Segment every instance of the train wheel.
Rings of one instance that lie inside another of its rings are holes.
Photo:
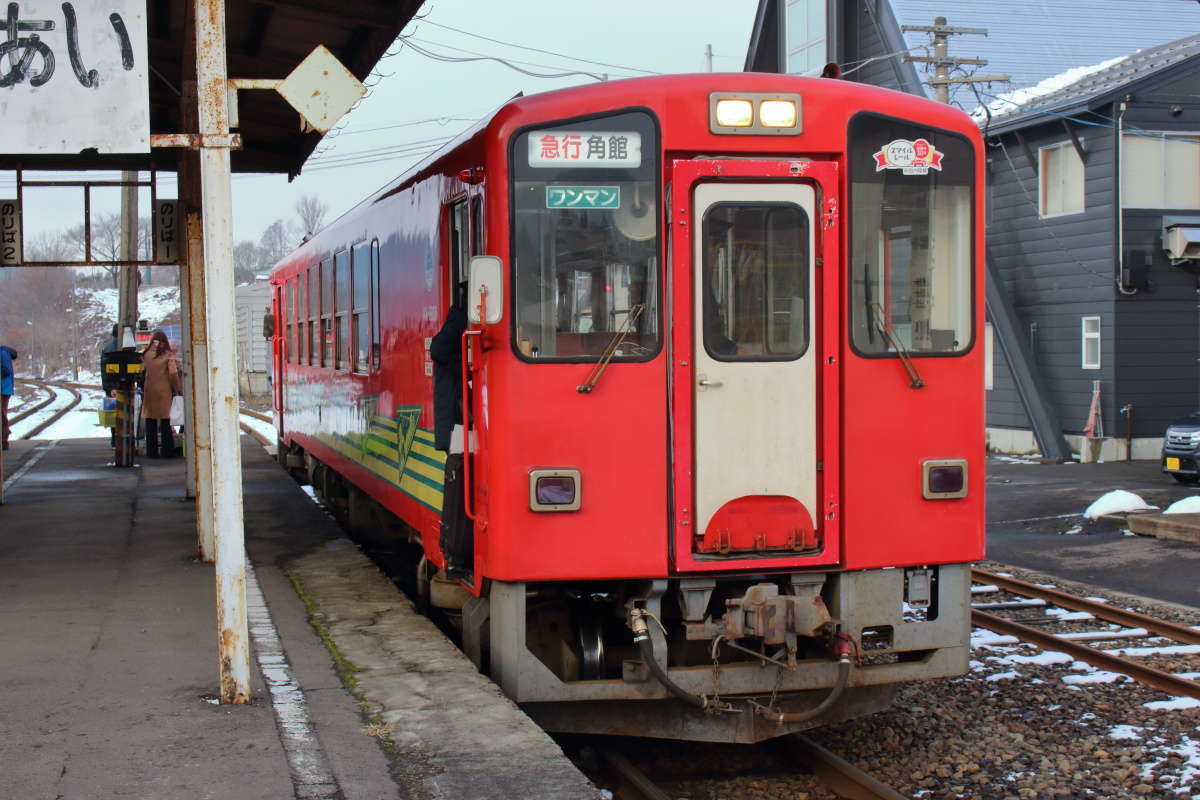
[[[416,590],[415,605],[419,613],[425,616],[429,616],[431,608],[430,599],[431,592],[432,566],[424,555],[422,556],[416,567]]]

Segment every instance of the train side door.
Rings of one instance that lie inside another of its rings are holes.
[[[836,347],[837,336],[827,337],[824,310],[837,315],[836,286],[826,287],[818,258],[837,243],[823,222],[836,218],[822,210],[826,188],[807,174],[812,166],[805,162],[803,177],[789,170],[789,162],[698,162],[676,171],[676,186],[684,189],[686,226],[674,225],[675,286],[685,279],[691,291],[675,294],[692,300],[675,311],[676,326],[688,335],[675,337],[676,496],[691,501],[677,512],[689,534],[676,538],[676,567],[696,569],[728,568],[730,559],[754,559],[758,566],[837,560],[837,542],[831,535],[828,489],[836,493],[836,481],[822,481],[828,453],[837,438],[836,407],[825,394],[836,387],[836,370],[826,368],[824,346]],[[696,174],[693,181],[679,182],[690,171]]]
[[[275,287],[273,307],[275,326],[274,333],[268,341],[272,354],[272,383],[273,407],[279,417],[283,416],[283,392],[284,376],[283,365],[285,348],[291,343],[285,339],[284,332],[291,332],[291,301],[292,283],[286,283]],[[286,291],[288,302],[284,300]]]

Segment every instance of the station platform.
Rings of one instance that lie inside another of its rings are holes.
[[[226,707],[216,702],[218,680],[213,567],[197,560],[192,503],[183,498],[184,462],[144,459],[137,469],[116,469],[106,439],[16,442],[5,455],[6,504],[0,507],[0,749],[0,796],[73,800],[116,798],[360,799],[591,798],[600,796],[555,744],[473,667],[346,538],[331,518],[251,438],[242,436],[253,703]]]

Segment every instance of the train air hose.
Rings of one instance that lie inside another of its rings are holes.
[[[843,694],[848,682],[852,660],[853,645],[844,632],[835,639],[834,652],[838,662],[838,672],[835,684],[822,702],[815,707],[802,712],[781,712],[762,706],[755,706],[759,715],[780,725],[804,722],[818,718],[830,710]],[[631,625],[641,656],[657,680],[675,697],[702,710],[709,710],[709,704],[703,697],[686,691],[672,680],[655,658],[652,643],[645,618],[648,614],[642,609],[633,609]]]

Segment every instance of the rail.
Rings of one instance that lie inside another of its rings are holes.
[[[795,733],[783,737],[779,740],[798,764],[806,769],[840,798],[847,800],[907,800],[906,796],[898,792],[822,746],[803,734]],[[614,795],[622,800],[672,800],[672,796],[660,788],[639,768],[622,755],[607,749],[594,751],[604,762],[618,782]]]
[[[847,800],[906,800],[905,796],[818,744],[810,738],[800,733],[793,733],[784,738],[793,755],[815,775],[829,786],[838,796]]]
[[[1013,637],[1045,649],[1062,652],[1100,668],[1127,675],[1142,684],[1176,696],[1200,699],[1200,682],[1173,674],[1071,639],[1035,628],[1026,621],[1017,621],[973,608],[971,621],[975,626]],[[977,582],[994,585],[1010,593],[1047,601],[1064,608],[1087,613],[1099,619],[1131,628],[1142,628],[1158,635],[1186,644],[1200,644],[1200,631],[1135,612],[1117,608],[1109,604],[1095,601],[980,570],[973,570],[973,579]]]
[[[48,397],[44,400],[39,402],[32,408],[21,412],[10,419],[10,426],[29,418],[34,414],[44,410],[60,397],[55,389],[63,389],[70,393],[72,397],[71,402],[62,408],[55,411],[45,420],[23,434],[20,438],[24,440],[33,439],[78,406],[81,401],[82,397],[73,384],[57,382],[23,379],[22,383],[35,386],[48,392]]]

